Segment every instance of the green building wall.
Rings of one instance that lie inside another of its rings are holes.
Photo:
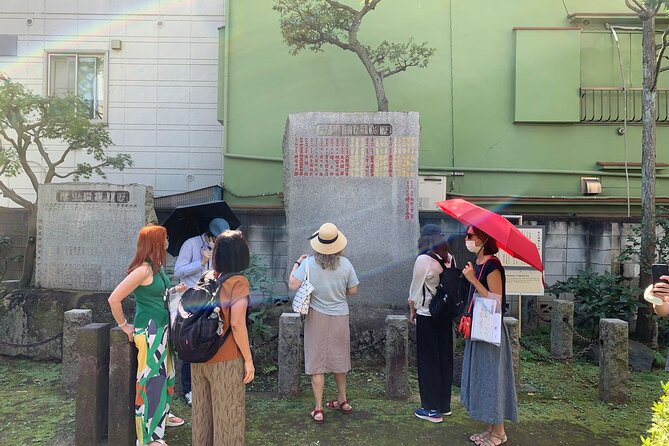
[[[605,23],[633,25],[636,19],[619,15],[629,13],[623,0],[475,0],[385,0],[364,19],[360,32],[360,41],[373,45],[383,40],[427,42],[438,50],[426,69],[412,69],[386,79],[385,86],[391,110],[418,111],[421,117],[420,174],[447,175],[449,196],[466,197],[484,205],[504,206],[508,212],[589,215],[627,215],[627,185],[624,171],[599,169],[597,162],[623,162],[627,150],[629,163],[640,162],[641,125],[628,125],[627,144],[618,131],[622,124],[580,124],[580,87],[621,87],[621,63],[629,88],[641,85],[641,46],[639,34],[620,32],[621,58]],[[225,142],[224,181],[225,197],[231,204],[265,208],[282,206],[282,138],[287,114],[305,111],[373,111],[377,107],[371,81],[355,55],[330,46],[319,53],[306,51],[292,57],[280,33],[277,13],[272,10],[272,0],[227,0],[226,26],[220,29],[219,119],[224,126]],[[604,191],[596,196],[582,196],[579,181],[584,176],[600,177]],[[631,167],[629,190],[634,214],[639,212],[640,170]],[[669,162],[666,147],[669,126],[658,125],[658,162]],[[657,197],[669,198],[669,175],[658,169]],[[665,74],[658,87],[669,87],[669,74]],[[661,18],[657,24],[660,31],[668,23]],[[351,6],[359,7],[359,1],[350,1]]]

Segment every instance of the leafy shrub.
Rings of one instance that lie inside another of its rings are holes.
[[[249,281],[252,290],[259,290],[262,294],[265,300],[261,306],[250,309],[248,314],[249,324],[249,339],[252,346],[256,346],[270,336],[272,331],[270,326],[265,323],[265,319],[267,315],[265,304],[272,302],[273,290],[275,281],[271,274],[269,268],[264,265],[258,255],[251,253],[249,267],[243,272]]]
[[[649,435],[648,437],[641,437],[642,445],[645,446],[665,446],[669,445],[669,382],[665,383],[662,383],[664,393],[663,394],[658,402],[653,403],[652,410],[653,412],[652,425],[647,431]]]
[[[669,215],[669,209],[662,207],[658,207],[656,214],[656,233],[651,235],[651,242],[655,245],[656,253],[656,260],[660,263],[669,263],[669,218],[666,216]],[[626,246],[617,259],[620,263],[639,259],[640,249],[640,241],[642,230],[640,225],[636,225],[632,227],[632,234],[627,237]],[[640,267],[642,271],[650,273],[650,266],[640,258]]]
[[[639,290],[624,284],[620,275],[606,272],[602,274],[589,271],[582,271],[577,276],[573,276],[564,281],[559,281],[546,288],[547,292],[557,297],[562,293],[569,293],[574,295],[575,313],[575,325],[585,328],[591,331],[596,331],[600,318],[618,318],[629,320],[631,316],[635,314],[640,304],[637,298]]]
[[[12,255],[11,252],[15,246],[13,242],[10,237],[6,236],[0,236],[0,281],[4,278],[10,262],[18,262],[22,261],[23,257],[22,255]]]

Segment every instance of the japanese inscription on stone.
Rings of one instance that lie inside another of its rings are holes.
[[[111,290],[122,280],[134,252],[138,230],[145,224],[146,185],[119,186],[104,184],[75,184],[69,183],[44,185],[40,187],[37,226],[36,283],[40,287],[100,291]]]

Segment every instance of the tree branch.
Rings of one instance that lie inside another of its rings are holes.
[[[669,28],[664,30],[662,37],[662,47],[656,59],[655,71],[652,90],[655,90],[657,85],[659,74],[661,71],[662,60],[667,47],[669,44],[668,40],[669,34]]]
[[[342,4],[334,0],[325,0],[328,4],[334,8],[337,8],[348,12],[352,14],[356,15],[360,12],[359,11],[347,5]]]
[[[639,15],[645,14],[645,10],[642,5],[641,5],[635,0],[625,0],[625,5],[635,13]],[[634,5],[632,3],[633,1]]]
[[[37,146],[38,150],[40,154],[46,162],[48,167],[50,168],[54,165],[53,164],[49,156],[49,155],[44,148],[39,138],[33,137],[33,140]]]
[[[33,208],[33,203],[23,198],[7,186],[5,184],[1,179],[0,182],[0,192],[2,192],[3,196],[11,200],[24,208],[29,209]]]

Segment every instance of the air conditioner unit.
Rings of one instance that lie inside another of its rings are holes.
[[[419,176],[418,185],[419,206],[418,207],[419,211],[433,211],[438,209],[435,204],[436,202],[446,200],[447,182],[447,178],[444,176]]]

